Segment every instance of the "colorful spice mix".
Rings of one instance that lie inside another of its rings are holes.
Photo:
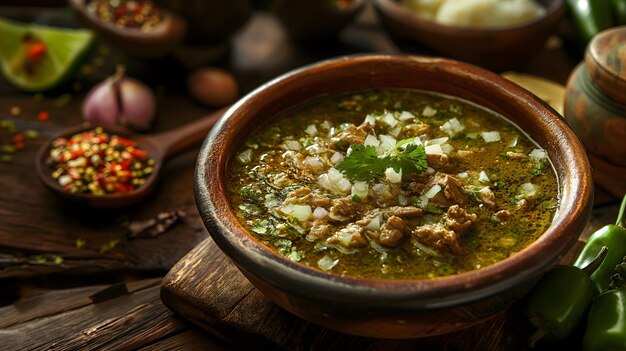
[[[114,24],[120,27],[133,28],[139,29],[145,32],[149,31],[155,26],[161,22],[162,16],[157,7],[149,0],[90,0],[87,6],[87,10],[95,15],[102,21]]]
[[[103,195],[121,193],[127,193],[143,185],[153,171],[154,162],[149,156],[147,151],[137,148],[135,142],[116,135],[108,135],[100,127],[74,135],[70,139],[62,138],[53,140],[48,162],[52,170],[51,176],[66,190],[75,193],[84,193],[94,195]]]

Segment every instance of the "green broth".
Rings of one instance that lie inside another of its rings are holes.
[[[479,269],[504,259],[528,246],[549,227],[558,206],[558,184],[550,162],[540,148],[515,126],[497,114],[460,100],[418,91],[389,89],[359,92],[336,97],[323,97],[276,117],[247,140],[230,165],[231,177],[228,186],[231,205],[241,223],[261,242],[294,261],[335,274],[359,277],[391,279],[431,278]],[[343,177],[353,186],[350,192],[333,188],[342,182],[323,183],[320,179],[339,158],[347,156],[347,147],[356,142],[338,138],[356,128],[375,129],[367,134],[384,141],[420,137],[426,147],[440,138],[448,138],[444,143],[431,145],[427,150],[443,148],[445,156],[434,154],[435,158],[449,160],[445,166],[415,175],[402,175],[401,183],[393,183],[388,176],[380,175],[367,182],[367,197],[353,196],[357,181]],[[428,190],[436,191],[429,184],[446,175],[458,182],[462,191],[460,207],[470,218],[471,226],[465,232],[453,231],[446,221],[451,210],[444,192],[456,186],[446,182],[433,198],[428,198]],[[445,239],[433,244],[416,237],[416,229],[421,226],[438,229],[453,235],[458,246],[441,244]],[[394,232],[389,214],[377,213],[390,208],[420,208],[421,214],[415,217],[400,217],[405,229]],[[295,198],[293,191],[307,187],[319,199],[319,207],[303,196]],[[381,239],[385,230],[403,237],[399,244]],[[339,215],[338,200],[352,208],[347,219]],[[378,228],[370,221],[367,228],[363,221],[375,215],[386,224]],[[360,233],[356,236],[340,234],[349,227]],[[450,129],[453,119],[463,127],[462,131]],[[319,237],[314,237],[312,228],[325,233]],[[501,140],[486,142],[494,135],[494,130]],[[364,125],[366,117],[370,119],[372,128]],[[386,120],[387,113],[397,121]]]

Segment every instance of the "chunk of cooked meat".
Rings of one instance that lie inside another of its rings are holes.
[[[495,216],[501,220],[505,220],[509,218],[511,215],[510,211],[506,210],[501,210],[497,212],[496,211]]]
[[[304,164],[304,160],[306,156],[300,153],[289,150],[283,154],[284,159],[293,167],[291,171],[297,179],[315,180],[317,178],[311,171],[311,169]]]
[[[395,247],[401,244],[405,239],[411,232],[411,229],[404,220],[399,217],[395,216],[391,216],[383,226],[381,226],[379,238],[378,239],[381,245],[388,247]]]
[[[318,194],[312,192],[310,188],[306,187],[302,187],[287,194],[287,196],[283,203],[286,204],[305,204],[309,205],[313,208],[320,207],[327,207],[331,205],[332,201],[331,199],[325,196]]]
[[[446,229],[442,227],[431,225],[423,225],[414,229],[411,234],[419,241],[424,244],[437,250],[443,250],[447,249],[454,253],[459,254],[462,250],[457,240],[457,235],[454,231]]]
[[[355,217],[358,213],[358,208],[355,202],[349,197],[342,198],[332,199],[332,205],[329,216],[330,218],[339,221],[346,221],[351,219]]]
[[[454,206],[449,207],[446,213],[443,215],[443,219],[447,228],[454,231],[458,236],[463,235],[471,226],[475,222],[478,217],[474,214],[468,214],[464,209],[457,205],[452,205]]]
[[[423,214],[423,209],[412,206],[393,206],[380,211],[384,214],[390,216],[397,216],[403,218],[412,218],[421,217]]]
[[[495,200],[495,195],[491,190],[489,187],[485,187],[478,191],[478,198],[479,200],[490,208],[492,208],[496,205]]]
[[[327,242],[332,245],[338,245],[342,246],[346,248],[355,248],[364,247],[368,245],[368,244],[363,235],[364,228],[353,223],[335,233],[334,235],[327,239]]]
[[[453,161],[448,155],[444,154],[439,155],[435,154],[427,154],[426,157],[428,166],[438,171],[450,171],[453,166]]]
[[[330,236],[331,230],[331,226],[322,221],[316,221],[312,226],[307,234],[306,239],[310,241],[315,241],[326,238]]]
[[[348,144],[363,144],[367,135],[364,128],[358,128],[354,125],[351,125],[331,139],[332,144],[336,144],[337,142],[341,141]]]
[[[453,205],[460,205],[464,203],[464,197],[461,184],[456,178],[448,174],[442,173],[436,173],[426,186],[426,189],[431,189],[433,186],[438,185],[443,189],[433,197],[430,201],[444,208],[447,208]]]

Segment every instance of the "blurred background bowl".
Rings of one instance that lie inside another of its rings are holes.
[[[427,46],[446,56],[496,70],[503,70],[523,63],[542,49],[548,37],[555,32],[559,23],[565,12],[564,0],[537,0],[546,10],[544,15],[536,19],[516,26],[500,28],[481,28],[445,25],[437,23],[416,13],[411,9],[395,0],[372,0],[383,25],[392,36],[399,39]]]

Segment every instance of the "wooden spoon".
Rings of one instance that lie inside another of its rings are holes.
[[[94,126],[87,124],[66,129],[40,147],[36,160],[36,169],[39,176],[45,186],[60,197],[78,204],[85,205],[96,208],[111,209],[124,207],[136,204],[149,195],[154,188],[163,165],[166,160],[203,139],[212,127],[228,108],[223,108],[208,115],[196,121],[171,131],[150,135],[141,135],[119,127],[103,127],[104,131],[110,135],[114,134],[136,142],[138,148],[145,150],[149,153],[149,157],[154,160],[153,173],[146,179],[146,183],[138,188],[128,193],[118,194],[96,195],[81,193],[72,193],[63,189],[51,175],[52,171],[47,162],[50,152],[52,141],[61,137],[68,138],[74,135],[94,128]]]
[[[113,44],[131,55],[139,58],[150,59],[161,57],[166,55],[172,51],[174,47],[181,43],[186,36],[187,23],[184,19],[166,10],[159,8],[162,17],[161,21],[149,30],[145,31],[137,28],[129,28],[118,26],[110,22],[106,22],[102,20],[95,14],[87,10],[87,0],[69,0],[68,2],[86,26],[98,32],[103,37]]]

